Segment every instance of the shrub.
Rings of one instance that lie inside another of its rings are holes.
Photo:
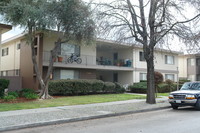
[[[13,95],[8,95],[3,97],[4,101],[11,101],[16,99],[17,98]]]
[[[177,84],[172,83],[174,84],[171,85],[171,89],[168,85],[169,84],[163,83],[162,83],[158,85],[158,93],[164,93],[174,91],[177,89]]]
[[[115,84],[111,82],[104,82],[103,92],[106,93],[112,93],[116,92],[115,89]]]
[[[140,83],[135,83],[133,84],[133,88],[148,89],[147,88],[147,82],[138,82]]]
[[[147,80],[140,80],[140,82],[147,82]]]
[[[96,94],[95,93],[101,92],[104,86],[104,82],[100,80],[88,80],[91,82],[92,92],[92,93]]]
[[[18,92],[8,92],[8,95],[12,95],[16,97],[17,99],[19,96]]]
[[[7,87],[8,89],[9,84],[9,80],[4,79],[0,79],[0,98],[3,98],[4,94],[4,91]]]
[[[115,83],[115,87],[116,85],[115,89],[116,93],[124,93],[125,92],[125,88],[120,84],[116,82]]]
[[[117,93],[124,92],[124,89],[120,87],[120,85],[119,84],[117,88],[115,88],[116,86],[114,83],[110,82],[107,83],[107,82],[104,83],[103,81],[99,80],[85,80],[87,79],[76,80],[72,79],[74,80],[56,80],[50,81],[49,86],[49,94],[52,95],[81,95],[90,94],[107,93]]]
[[[74,82],[71,80],[52,80],[54,81],[50,81],[49,84],[49,94],[52,95],[71,95],[73,94],[73,90]]]
[[[87,94],[91,92],[92,91],[91,82],[90,84],[88,80],[74,80],[74,83],[73,90],[72,90],[75,95],[82,94]]]
[[[27,93],[34,93],[36,92],[32,89],[28,88],[23,88],[20,92],[20,96],[24,97],[24,94]]]
[[[186,82],[190,82],[190,80],[186,79],[179,79],[179,84],[184,84]]]
[[[134,85],[130,85],[129,88],[130,91],[131,89],[131,92],[136,93],[147,93],[147,83],[145,82],[142,82],[138,83],[134,83]],[[175,85],[178,85],[173,83],[171,86],[171,88],[169,88],[169,86],[165,83],[160,83],[159,85],[158,83],[157,89],[158,93],[164,93],[172,91],[175,91],[177,86]]]
[[[24,97],[27,99],[36,99],[40,97],[35,93],[26,92],[25,94],[24,92]]]

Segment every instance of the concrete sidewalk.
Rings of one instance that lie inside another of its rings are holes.
[[[170,105],[167,100],[167,96],[162,98],[158,98],[157,100],[157,104],[149,105],[151,104],[146,104],[145,100],[132,100],[113,102],[104,103],[92,104],[83,105],[65,106],[47,108],[33,109],[22,110],[12,111],[0,112],[0,131],[5,131],[9,130],[25,128],[29,127],[42,126],[46,125],[62,123],[78,121],[92,119],[107,117],[115,116],[134,113],[138,112],[142,112],[160,109],[170,108]]]

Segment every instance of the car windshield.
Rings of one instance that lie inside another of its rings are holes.
[[[200,83],[196,83],[188,82],[189,83],[184,83],[182,87],[181,86],[181,90],[200,90]]]

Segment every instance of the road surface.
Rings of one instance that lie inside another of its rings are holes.
[[[190,108],[181,108],[178,110],[167,109],[163,110],[149,112],[143,113],[137,113],[135,114],[122,116],[105,118],[101,119],[91,120],[78,122],[62,124],[46,126],[42,127],[30,128],[5,132],[6,133],[191,133],[189,132],[196,133],[200,133],[200,111],[198,111],[193,108],[188,107]]]

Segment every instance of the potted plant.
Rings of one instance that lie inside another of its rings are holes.
[[[56,58],[58,58],[58,62],[62,62],[63,61],[63,57],[59,56]]]

